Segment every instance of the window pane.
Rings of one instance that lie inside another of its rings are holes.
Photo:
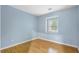
[[[55,19],[56,20],[52,20],[52,25],[50,26],[57,26],[57,20]]]
[[[49,18],[47,22],[47,25],[48,31],[52,32],[56,32],[57,30],[57,17],[53,18]]]
[[[55,26],[51,26],[51,30],[56,30],[58,28]]]

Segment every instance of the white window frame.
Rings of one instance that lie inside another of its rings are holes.
[[[57,33],[58,31],[58,16],[50,16],[52,17],[47,17],[45,23],[46,27],[45,25],[45,31],[49,33]],[[48,28],[48,20],[52,18],[57,18],[57,28],[54,32],[54,30],[52,31],[53,30],[49,31]]]

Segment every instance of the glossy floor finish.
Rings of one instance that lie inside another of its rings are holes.
[[[51,52],[58,53],[77,53],[78,52],[77,48],[76,48],[69,46],[64,45],[53,42],[45,41],[47,40],[35,39],[37,40],[33,40],[19,45],[9,48],[2,50],[0,51],[3,53],[47,53]],[[50,49],[51,47],[51,51],[49,51]]]

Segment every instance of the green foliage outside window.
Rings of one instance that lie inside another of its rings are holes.
[[[57,30],[57,18],[53,18],[52,20],[51,29],[53,30]]]

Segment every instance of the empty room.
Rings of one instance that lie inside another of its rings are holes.
[[[0,52],[3,53],[78,53],[79,51],[79,5],[0,5],[0,20],[1,24],[0,29],[0,38],[1,36],[0,43]]]

